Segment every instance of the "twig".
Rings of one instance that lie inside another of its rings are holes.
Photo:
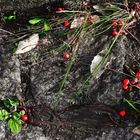
[[[17,37],[20,37],[18,36],[17,35],[13,33],[8,31],[1,28],[0,27],[0,31],[2,31],[6,33],[10,34]]]
[[[86,13],[87,14],[89,12],[85,11],[74,11],[65,10],[61,11],[57,11],[56,13]]]

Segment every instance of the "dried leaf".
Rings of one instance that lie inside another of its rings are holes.
[[[92,15],[88,18],[87,23],[91,23],[92,21],[92,23],[97,21],[101,19],[100,18],[98,15]]]
[[[94,57],[90,66],[90,72],[93,73],[95,69],[99,66],[105,54],[106,50],[103,50],[100,52]],[[99,78],[101,76],[104,71],[104,70],[100,68],[100,69],[97,75],[96,74],[96,78]],[[102,67],[102,66],[101,65],[101,67]]]
[[[78,28],[82,26],[84,19],[84,17],[76,17],[78,18],[75,17],[71,24],[70,28],[73,29],[74,28]]]
[[[37,46],[39,39],[39,35],[38,34],[34,34],[29,37],[29,38],[19,42],[18,47],[15,53],[16,54],[21,54],[29,51],[33,49]]]
[[[132,130],[133,133],[140,136],[140,125],[136,127]]]

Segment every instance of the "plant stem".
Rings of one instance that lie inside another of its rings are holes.
[[[88,76],[87,79],[83,82],[81,87],[79,88],[78,89],[76,93],[76,97],[77,96],[80,94],[81,90],[87,86],[87,82],[88,84],[89,82],[92,78],[96,76],[97,73],[105,61],[107,57],[111,51],[119,36],[119,34],[121,31],[123,27],[124,29],[124,25],[123,25],[120,30],[119,32],[111,44],[108,48],[104,56],[100,62],[95,68],[91,74],[91,75]]]
[[[133,109],[139,113],[140,113],[140,110],[139,110],[132,104],[130,100],[128,100],[125,98],[123,99],[125,103],[126,101]]]

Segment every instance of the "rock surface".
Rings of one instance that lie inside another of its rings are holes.
[[[1,0],[0,3],[0,12],[16,10],[23,10],[35,7],[38,7],[42,5],[47,3],[49,1],[47,0],[38,0],[40,1],[36,0],[21,0],[23,1],[17,0]]]
[[[90,65],[93,58],[103,48],[110,38],[107,34],[96,40],[90,35],[81,40],[78,51],[78,57],[75,62],[69,75],[64,90],[60,94],[59,102],[54,107],[54,101],[64,74],[67,66],[68,62],[63,59],[63,52],[57,53],[52,51],[50,56],[46,52],[47,47],[43,49],[39,47],[44,44],[53,48],[65,41],[65,37],[59,38],[56,33],[46,35],[45,38],[40,38],[40,43],[36,49],[30,52],[20,55],[15,55],[12,51],[16,44],[8,43],[7,41],[15,39],[7,33],[0,31],[0,99],[10,98],[15,96],[26,105],[34,105],[45,104],[59,110],[71,104],[71,98],[79,85],[90,72]],[[101,116],[87,109],[86,110],[63,114],[62,118],[73,124],[66,127],[59,126],[58,120],[56,118],[57,123],[53,125],[49,124],[41,127],[30,125],[24,125],[22,131],[17,135],[12,135],[7,127],[6,123],[2,122],[0,124],[0,139],[3,140],[56,140],[54,139],[63,140],[126,140],[130,139],[134,140],[138,140],[139,137],[131,133],[131,131],[136,123],[135,121],[128,120],[124,127],[105,126],[107,117],[106,115],[101,113]],[[113,48],[110,54],[108,64],[100,78],[95,80],[96,81],[91,80],[92,84],[90,90],[84,89],[81,95],[73,101],[76,103],[94,103],[96,102],[116,106],[122,102],[122,97],[124,93],[121,82],[124,76],[123,74],[125,65],[132,66],[139,60],[140,52],[140,47],[135,41],[131,41],[132,38],[126,36],[122,36]],[[16,1],[9,1],[9,5],[13,5],[11,8],[6,5],[8,10],[30,8],[42,5],[48,1],[29,1]],[[32,110],[32,117],[39,120],[51,119],[51,118],[46,110],[40,108],[40,110]],[[78,122],[85,124],[84,121],[92,124],[89,128],[88,126],[75,124]],[[69,2],[74,3],[73,1],[65,1],[66,7]],[[7,4],[7,2],[0,1],[0,4]],[[0,11],[6,8],[0,6]],[[140,34],[139,29],[136,34]],[[41,54],[37,55],[39,51]],[[133,56],[135,57],[128,57]]]

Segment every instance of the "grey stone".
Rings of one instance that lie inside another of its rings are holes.
[[[31,8],[40,6],[47,3],[49,1],[47,0],[22,0],[24,1],[16,0],[1,0],[0,3],[0,12],[8,11],[15,10],[25,10]]]
[[[92,36],[92,34],[87,35],[85,38],[80,40],[80,44],[78,50],[78,56],[73,65],[67,81],[62,92],[60,92],[59,102],[54,105],[55,98],[58,93],[68,63],[69,62],[63,59],[63,50],[59,53],[55,51],[51,51],[49,56],[47,52],[61,44],[65,41],[65,38],[60,38],[57,33],[46,35],[46,38],[41,39],[37,48],[23,55],[13,55],[12,50],[16,45],[6,42],[7,40],[16,39],[4,32],[0,32],[0,94],[0,99],[10,98],[11,97],[18,97],[26,105],[34,105],[45,104],[57,110],[60,110],[71,104],[71,97],[74,95],[86,76],[90,73],[90,65],[93,58],[96,55],[105,47],[105,43],[111,39],[108,35],[104,35],[96,40]],[[47,124],[39,127],[31,125],[25,125],[20,133],[16,135],[12,135],[5,122],[0,122],[0,140],[54,140],[56,139],[61,140],[84,140],[82,139],[91,140],[119,140],[123,139],[126,140],[130,139],[137,140],[140,138],[131,133],[132,128],[135,124],[135,120],[130,120],[133,122],[126,122],[127,126],[115,128],[110,125],[106,128],[106,121],[107,117],[100,111],[94,111],[86,108],[85,110],[79,110],[62,114],[62,119],[66,120],[70,125],[63,127],[60,126],[57,118],[53,119],[57,122],[53,125]],[[90,87],[88,90],[84,88],[73,102],[80,103],[103,103],[113,106],[120,104],[123,97],[124,92],[122,89],[122,82],[125,63],[126,64],[133,67],[135,59],[139,62],[140,52],[139,45],[135,42],[124,36],[118,40],[117,44],[113,48],[109,55],[108,63],[107,64],[102,75],[97,80],[91,79],[90,83]],[[37,1],[1,1],[0,2],[4,6],[0,8],[0,11],[7,10],[16,10],[20,9],[23,10],[34,7],[38,7],[48,2],[43,0]],[[45,109],[39,108],[39,110],[32,111],[32,117],[36,119],[45,121],[45,120],[51,118]],[[81,6],[83,1],[65,1],[64,3],[66,7],[78,8],[74,5]],[[5,36],[5,41],[1,36]],[[45,48],[46,45],[49,46]],[[133,56],[135,57],[128,57]]]

